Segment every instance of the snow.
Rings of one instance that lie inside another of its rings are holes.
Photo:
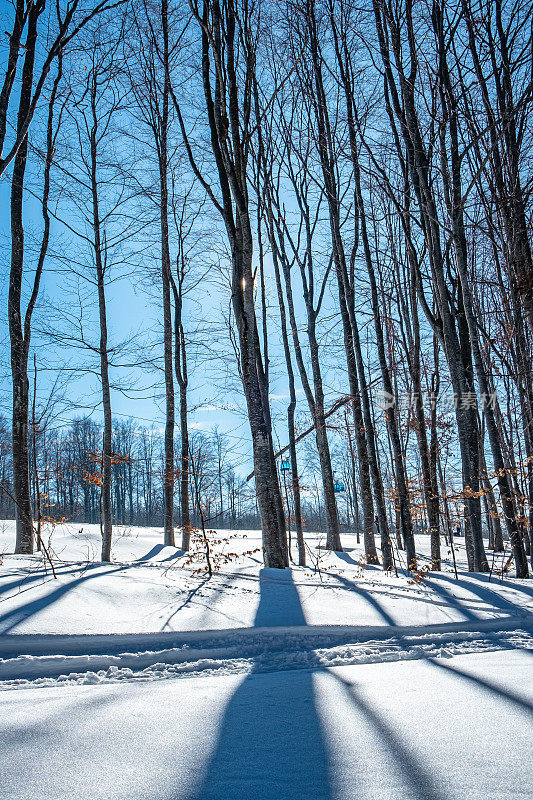
[[[439,659],[260,674],[198,677],[138,684],[75,686],[6,691],[2,696],[4,711],[0,725],[2,738],[3,800],[36,797],[54,800],[77,797],[81,800],[146,800],[304,800],[404,800],[410,798],[429,800],[532,798],[530,762],[531,724],[530,655],[517,650]]]
[[[43,566],[41,556],[26,557],[6,555],[0,570],[0,634],[57,634],[138,633],[239,628],[262,625],[261,615],[268,609],[269,625],[422,625],[507,617],[533,608],[533,589],[524,581],[475,578],[465,573],[455,582],[449,563],[442,574],[434,573],[419,586],[401,574],[398,578],[361,563],[362,548],[354,543],[354,535],[344,535],[346,552],[335,554],[315,548],[320,539],[311,535],[307,541],[320,560],[320,573],[292,565],[291,571],[263,570],[260,552],[230,561],[209,581],[206,575],[192,575],[196,565],[185,565],[182,550],[161,545],[162,529],[115,529],[112,565],[98,563],[100,534],[97,526],[84,526],[81,535],[77,526],[64,525],[55,529],[51,541],[58,559],[57,582]],[[238,553],[261,548],[259,532],[247,530],[245,538],[231,539],[224,549]],[[14,534],[11,525],[0,533],[0,553],[13,548]],[[427,537],[419,537],[422,554],[428,550]],[[464,567],[464,552],[457,554]]]
[[[307,535],[310,550],[320,569],[296,567],[281,571],[262,568],[259,532],[247,531],[243,537],[219,531],[219,550],[236,553],[209,579],[177,549],[161,546],[161,529],[116,530],[112,565],[98,563],[99,535],[98,526],[56,527],[50,539],[59,580],[55,580],[39,554],[29,557],[9,555],[15,535],[9,522],[0,533],[0,649],[0,767],[2,800],[85,798],[115,800],[322,800],[500,798],[533,798],[529,763],[532,711],[533,587],[529,581],[466,574],[464,548],[457,550],[459,581],[447,559],[443,571],[417,582],[399,570],[398,576],[365,565],[352,535],[343,536],[346,553],[329,553],[320,548],[321,536]],[[418,536],[421,561],[427,558],[429,542]]]

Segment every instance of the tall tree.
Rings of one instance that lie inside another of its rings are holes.
[[[39,20],[46,6],[46,0],[29,1],[17,0],[14,9],[14,16],[4,80],[0,95],[0,177],[12,162],[11,189],[11,256],[8,306],[13,402],[13,487],[17,517],[16,552],[31,553],[33,548],[33,530],[30,494],[28,434],[29,394],[28,365],[32,316],[37,301],[44,262],[43,256],[34,273],[32,290],[23,316],[22,308],[25,258],[23,208],[25,175],[28,159],[28,132],[52,64],[59,55],[89,21],[107,9],[123,2],[111,3],[107,0],[96,4],[89,12],[76,18],[79,0],[73,0],[64,10],[59,2],[56,6],[54,23],[56,27],[49,46],[45,45],[45,55],[35,84],[35,68],[38,45],[48,39],[47,26]],[[10,103],[21,51],[23,56],[16,122],[12,126],[14,133],[11,149],[3,156],[8,126]],[[27,37],[22,48],[24,30]]]
[[[211,152],[214,159],[221,200],[202,174],[194,157],[179,104],[175,103],[193,169],[223,220],[231,250],[232,278],[232,305],[239,336],[240,370],[252,437],[256,491],[262,527],[265,566],[282,568],[289,564],[283,505],[274,455],[267,380],[254,304],[253,239],[249,200],[248,177],[253,105],[252,87],[256,64],[258,42],[261,34],[258,10],[234,0],[221,6],[217,0],[204,0],[202,8],[193,2],[192,11],[201,31],[202,65],[202,83]]]

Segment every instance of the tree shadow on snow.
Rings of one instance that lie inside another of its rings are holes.
[[[200,593],[202,588],[208,583],[209,579],[207,576],[195,587],[188,592],[185,599],[177,606],[167,618],[163,625],[161,626],[160,631],[165,631],[172,621],[181,610],[191,603],[196,596]]]
[[[328,752],[327,737],[317,709],[317,699],[312,674],[318,670],[324,672],[324,665],[316,655],[316,668],[258,674],[259,666],[244,679],[230,700],[221,723],[218,740],[200,785],[189,800],[332,800],[338,795],[333,783],[333,770]],[[447,796],[433,775],[428,772],[386,720],[374,710],[356,686],[343,678],[336,670],[326,670],[331,679],[343,686],[353,704],[369,724],[390,755],[390,762],[401,775],[410,800],[444,800]],[[262,570],[260,577],[260,600],[255,621],[255,627],[287,627],[305,624],[304,613],[289,571],[273,574],[273,570]]]
[[[348,554],[356,548],[346,548],[342,551],[335,551],[335,556],[340,560],[346,563],[360,568],[362,564],[361,558],[355,559]],[[373,564],[365,563],[364,568],[367,573],[377,572],[382,573],[382,567],[378,564]]]
[[[356,584],[354,581],[334,572],[328,573],[346,588],[344,589],[358,595],[364,599],[375,611],[380,619],[388,625],[393,626],[397,624],[395,620],[378,600],[373,596],[371,592]]]
[[[150,561],[162,552],[167,550],[169,546],[162,544],[156,544],[146,553],[142,556],[134,560],[131,564],[138,564]],[[155,563],[159,564],[176,559],[184,555],[186,551],[180,548],[173,548],[173,552]]]
[[[431,578],[425,577],[424,584],[432,590],[434,594],[441,598],[449,608],[461,613],[467,621],[476,621],[481,619],[480,615],[470,608],[468,604],[468,598],[460,598],[455,595],[450,587],[441,585],[438,581],[443,577],[439,574],[432,573]],[[459,586],[463,583],[454,580],[453,586]]]
[[[316,709],[312,672],[305,670],[259,674],[252,673],[245,677],[228,704],[220,728],[219,739],[200,786],[194,796],[194,800],[301,800],[333,800],[328,757],[322,725]],[[257,628],[305,625],[305,619],[299,597],[289,570],[282,572],[264,569],[260,572],[260,599],[254,624]]]
[[[54,580],[53,574],[48,566],[41,566],[31,570],[24,574],[19,571],[10,574],[18,576],[13,580],[0,585],[0,596],[5,594],[7,595],[12,591],[18,595],[29,589],[33,588],[33,584],[40,581],[44,584]],[[73,565],[69,563],[64,565],[55,564],[55,570],[57,575],[61,577],[78,573],[86,568],[86,565],[78,563]]]
[[[494,587],[502,586],[527,595],[533,597],[533,589],[531,586],[527,586],[523,583],[513,582],[513,580],[505,579],[495,576],[490,577],[486,574],[480,574],[475,576],[480,583],[489,584]]]
[[[479,577],[477,574],[474,580],[464,577],[457,580],[450,576],[442,573],[433,575],[433,579],[430,583],[435,588],[435,580],[446,582],[449,587],[455,586],[464,589],[476,598],[490,606],[492,606],[492,610],[506,612],[511,616],[521,615],[526,615],[527,611],[506,598],[492,588],[488,584],[480,585]],[[468,598],[456,599],[465,614],[466,612],[465,608]],[[522,590],[522,586],[516,586],[517,590]],[[444,590],[449,596],[449,590]]]
[[[103,571],[99,568],[106,566],[101,563],[96,563],[88,566],[80,576],[66,583],[57,585],[52,591],[31,601],[22,604],[0,615],[0,634],[4,635],[12,632],[21,623],[29,619],[48,607],[52,605],[78,586],[92,579],[125,571],[127,566],[112,567]]]
[[[377,713],[371,703],[365,698],[364,693],[355,683],[347,680],[337,672],[330,672],[337,682],[345,689],[350,700],[358,712],[362,713],[388,751],[391,765],[400,772],[405,793],[404,797],[410,800],[446,800],[446,793],[437,777],[428,771],[424,766],[415,756],[408,743],[404,743],[401,734],[393,729],[383,717]]]
[[[441,659],[431,658],[426,659],[436,667],[457,677],[473,684],[486,693],[490,693],[525,712],[533,716],[533,704],[526,699],[517,694],[494,683],[479,675],[471,674],[461,669],[454,665],[443,663]],[[518,648],[508,648],[511,649],[520,649]]]

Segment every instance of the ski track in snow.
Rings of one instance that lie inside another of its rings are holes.
[[[257,628],[165,634],[84,636],[33,636],[0,637],[0,652],[13,658],[0,658],[0,689],[59,686],[67,684],[98,684],[218,675],[261,673],[289,670],[315,669],[390,661],[438,658],[508,649],[533,650],[532,614],[483,621],[433,625],[423,629],[411,627],[306,626],[285,628]]]

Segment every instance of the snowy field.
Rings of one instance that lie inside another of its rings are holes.
[[[0,703],[0,797],[4,800],[103,798],[110,800],[312,800],[532,798],[531,755],[533,696],[533,582],[499,576],[502,556],[495,557],[492,577],[466,574],[464,545],[457,541],[458,581],[446,547],[443,573],[432,573],[418,582],[404,574],[399,553],[398,575],[365,565],[354,535],[343,535],[344,553],[328,553],[320,547],[323,537],[308,534],[309,567],[277,571],[262,568],[259,532],[220,532],[212,551],[219,568],[211,579],[178,549],[163,546],[161,529],[114,528],[113,564],[98,563],[100,540],[98,526],[72,525],[55,528],[50,540],[57,580],[40,555],[13,556],[14,531],[12,523],[0,523]],[[417,536],[422,566],[427,560],[429,541]]]

